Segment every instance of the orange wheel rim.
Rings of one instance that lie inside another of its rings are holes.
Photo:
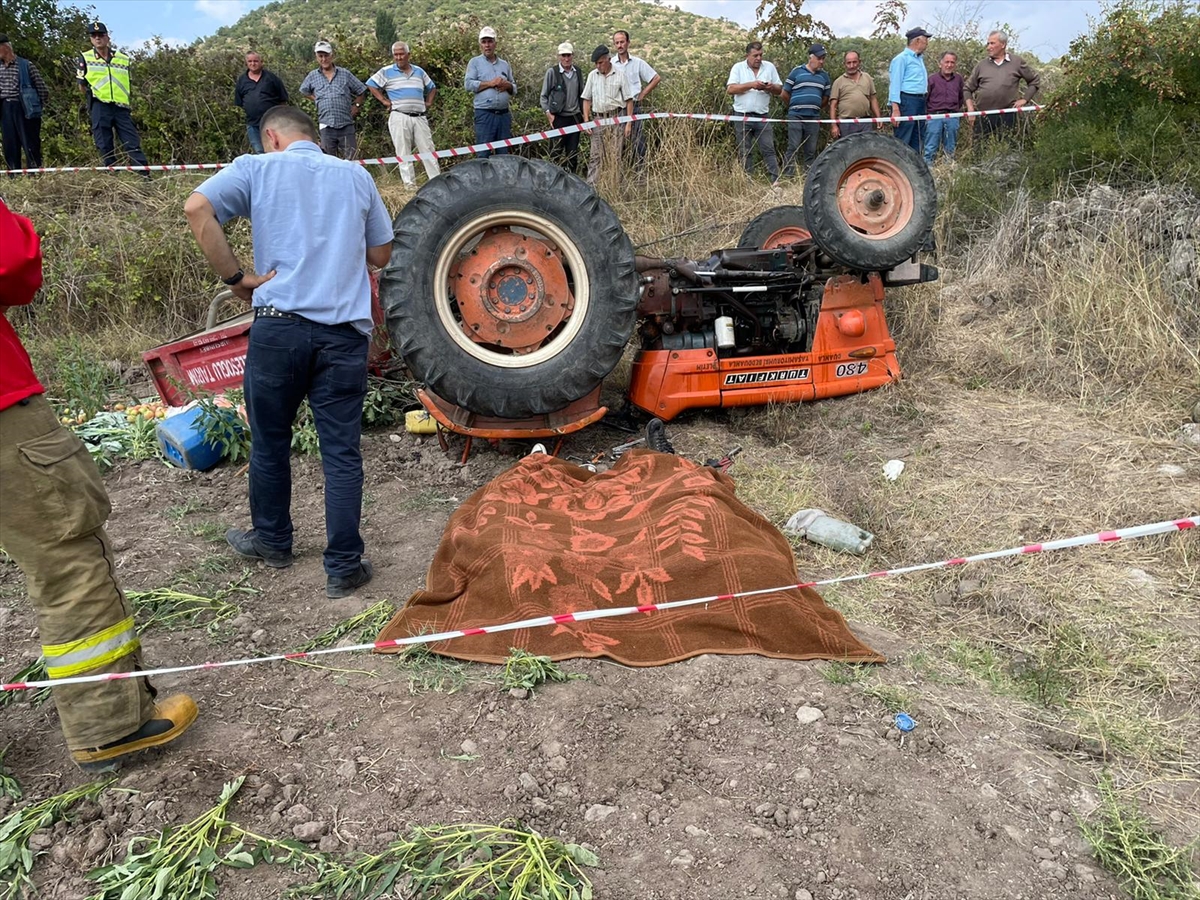
[[[837,201],[839,212],[850,227],[872,240],[885,240],[901,232],[912,221],[914,214],[914,197],[912,185],[896,164],[877,158],[866,158],[851,165],[840,178],[837,190]]]
[[[768,250],[786,247],[798,242],[811,240],[811,234],[807,229],[797,226],[787,226],[772,232],[762,243],[760,250]]]
[[[528,235],[515,232],[503,225],[488,230],[469,254],[455,263],[450,273],[464,331],[472,341],[522,355],[536,349],[572,314],[574,302],[561,256],[551,244]]]

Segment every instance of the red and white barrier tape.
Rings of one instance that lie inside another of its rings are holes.
[[[469,636],[544,627],[570,622],[583,622],[596,619],[620,617],[640,613],[644,614],[803,588],[811,588],[868,579],[894,576],[1002,558],[1120,541],[1200,528],[1200,515],[1012,548],[905,567],[802,583],[646,605],[588,610],[432,634],[422,634],[406,638],[258,657],[121,673],[113,673],[48,680],[0,684],[0,691],[14,691],[174,674],[279,661],[309,659],[327,655],[361,651],[389,649],[408,645],[439,642]]]
[[[1021,112],[1031,113],[1043,109],[1041,105],[1029,104],[1024,106],[1003,109],[872,118],[806,119],[781,119],[736,115],[691,113],[654,112],[601,119],[495,141],[448,149],[404,155],[356,160],[362,165],[383,165],[467,156],[486,151],[508,149],[602,126],[658,119],[687,119],[723,122],[782,123],[799,121],[824,124],[879,124],[978,117]],[[198,164],[155,164],[144,166],[91,166],[49,167],[8,170],[9,174],[29,174],[98,171],[196,171],[221,169],[231,163],[202,163]]]

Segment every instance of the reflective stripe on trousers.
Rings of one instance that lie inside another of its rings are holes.
[[[132,616],[89,637],[62,644],[45,644],[42,648],[49,678],[65,678],[80,674],[107,664],[138,650],[140,646]]]

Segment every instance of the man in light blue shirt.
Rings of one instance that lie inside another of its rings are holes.
[[[373,328],[368,264],[382,268],[389,261],[393,234],[389,217],[370,175],[360,165],[321,153],[316,125],[299,109],[280,105],[265,112],[260,124],[266,155],[244,155],[200,185],[184,204],[189,225],[210,265],[239,298],[253,304],[255,314],[245,361],[244,384],[247,415],[253,438],[249,471],[252,530],[229,529],[226,539],[238,554],[280,569],[292,565],[291,475],[290,454],[293,422],[302,400],[308,399],[320,441],[325,483],[327,597],[345,597],[370,580],[372,573],[360,532],[363,474],[360,441],[369,336]],[[250,218],[254,245],[254,270],[244,273],[229,245],[221,226],[234,217]]]
[[[923,55],[931,35],[922,28],[916,27],[906,33],[907,47],[892,60],[889,69],[889,96],[895,136],[919,153],[923,153],[926,122],[898,122],[898,116],[925,115],[929,74],[926,70]]]
[[[464,78],[464,88],[473,94],[474,123],[476,143],[487,143],[511,138],[511,117],[509,106],[516,89],[515,81],[510,64],[496,55],[497,37],[495,30],[488,25],[480,30],[479,42],[482,53],[469,61]],[[494,152],[498,155],[507,155],[507,147],[493,151],[485,150],[477,154],[479,158],[487,158]]]

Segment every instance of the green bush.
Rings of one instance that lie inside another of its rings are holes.
[[[1087,34],[1075,39],[1065,59],[1061,84],[1050,97],[1050,110],[1039,116],[1033,165],[1034,183],[1046,188],[1065,178],[1082,180],[1099,176],[1120,180],[1143,180],[1151,178],[1200,186],[1200,170],[1187,151],[1200,132],[1200,9],[1191,3],[1126,0],[1106,10],[1104,19]]]

